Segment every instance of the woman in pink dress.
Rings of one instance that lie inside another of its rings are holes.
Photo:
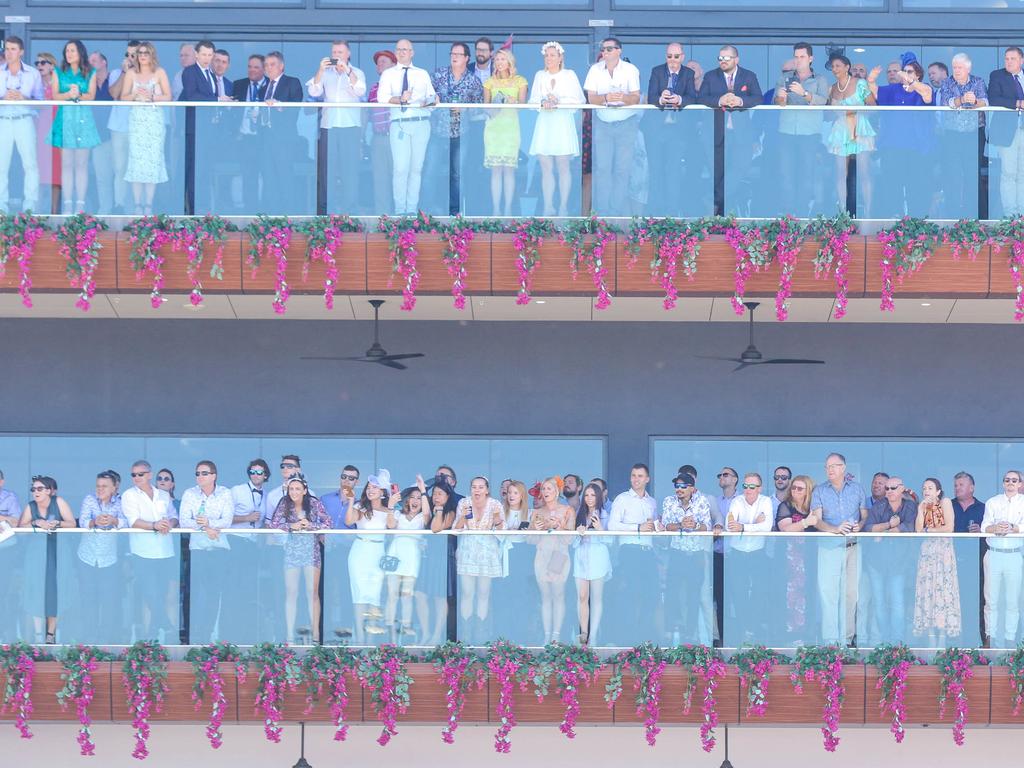
[[[572,538],[568,536],[551,536],[547,537],[534,537],[537,541],[534,568],[535,575],[541,594],[541,610],[545,644],[558,641],[565,614],[565,586],[570,570],[570,557],[568,551]],[[539,499],[543,503],[534,512],[530,528],[535,531],[564,531],[571,530],[574,519],[572,507],[558,503],[563,483],[559,476],[545,480],[541,485]]]

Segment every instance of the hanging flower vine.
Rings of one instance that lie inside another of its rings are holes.
[[[839,744],[838,730],[840,725],[841,709],[845,696],[845,687],[842,682],[844,663],[853,662],[853,657],[845,649],[834,645],[827,646],[803,647],[797,648],[791,681],[797,694],[803,694],[803,683],[817,681],[825,693],[825,704],[823,710],[823,725],[822,730],[824,748],[830,752],[834,752]]]
[[[633,686],[637,693],[635,701],[637,715],[643,718],[645,735],[648,745],[654,747],[661,729],[658,725],[660,717],[660,700],[663,673],[668,662],[664,652],[660,647],[651,643],[645,643],[639,646],[621,652],[611,659],[616,666],[606,687],[605,699],[611,708],[615,705],[622,693],[624,672],[629,672],[633,679]]]
[[[954,260],[958,260],[965,254],[971,261],[975,260],[983,248],[993,244],[993,237],[987,225],[983,221],[967,219],[961,219],[941,229],[941,240],[943,244],[949,246]]]
[[[1004,219],[997,224],[992,234],[992,242],[994,250],[1007,249],[1008,266],[1015,287],[1015,312],[1014,319],[1018,322],[1024,321],[1024,216],[1017,216],[1010,219]]]
[[[517,723],[514,711],[514,689],[517,684],[524,693],[528,684],[533,678],[532,656],[524,648],[504,640],[498,640],[487,645],[486,666],[491,676],[498,686],[498,699],[496,703],[496,714],[501,724],[495,736],[495,752],[509,754],[511,747],[510,733]]]
[[[126,693],[134,730],[135,744],[132,755],[136,759],[144,759],[149,755],[148,740],[151,732],[150,717],[154,712],[161,713],[168,688],[166,682],[168,657],[165,650],[157,643],[148,641],[140,641],[124,651],[122,667],[122,682]]]
[[[734,294],[731,300],[734,311],[739,315],[743,315],[746,283],[753,272],[766,270],[775,258],[775,234],[772,230],[770,222],[757,222],[745,225],[734,222],[724,230],[725,240],[733,249],[736,259],[734,275]]]
[[[219,216],[207,215],[200,218],[188,218],[180,219],[174,232],[173,246],[176,251],[185,253],[187,260],[186,272],[192,287],[189,299],[193,306],[200,306],[203,300],[202,285],[199,275],[205,256],[206,245],[215,245],[215,250],[208,274],[212,279],[223,280],[223,259],[227,233],[237,231],[237,227]]]
[[[831,272],[834,277],[836,303],[833,316],[837,320],[845,316],[848,304],[848,272],[850,260],[849,241],[856,230],[856,224],[846,211],[832,217],[819,217],[808,225],[809,234],[819,239],[819,245],[814,261],[815,279],[821,279]]]
[[[922,660],[915,656],[905,644],[900,643],[896,645],[885,644],[876,646],[867,658],[867,664],[878,669],[880,675],[875,687],[882,692],[878,703],[881,711],[891,717],[890,731],[897,743],[902,743],[905,735],[904,722],[906,717],[905,696],[909,669],[913,666],[923,664]]]
[[[134,269],[137,282],[148,272],[152,277],[152,286],[150,296],[151,305],[155,310],[163,304],[161,293],[164,283],[163,265],[164,257],[161,252],[164,247],[173,243],[175,239],[175,223],[168,217],[161,214],[132,220],[126,224],[123,231],[127,235],[130,248],[129,259]]]
[[[325,264],[324,293],[325,307],[330,310],[334,305],[334,296],[338,283],[338,269],[335,253],[341,247],[344,233],[362,232],[362,224],[348,216],[332,215],[328,216],[316,216],[297,225],[294,231],[307,237],[307,245],[301,278],[306,282],[311,262],[321,261]]]
[[[81,290],[75,306],[87,312],[95,293],[95,274],[99,264],[99,257],[103,247],[99,237],[100,233],[107,230],[108,226],[105,222],[87,214],[81,213],[66,218],[53,235],[54,240],[58,243],[58,251],[65,260],[65,269],[72,287]]]
[[[1015,650],[1007,653],[999,662],[1008,667],[1008,678],[1012,693],[1011,700],[1013,707],[1012,713],[1014,717],[1019,716],[1024,705],[1024,644],[1020,644]]]
[[[406,712],[409,702],[409,687],[413,682],[406,666],[409,657],[405,650],[392,644],[385,644],[366,652],[360,657],[357,672],[361,685],[370,692],[371,703],[383,727],[377,741],[382,746],[387,745],[391,738],[397,734],[397,716]]]
[[[19,276],[18,291],[23,305],[27,308],[34,306],[31,297],[31,262],[36,243],[46,235],[48,228],[45,220],[27,213],[19,213],[12,217],[0,212],[0,279],[6,275],[6,267],[10,259],[14,258],[18,266]]]
[[[777,665],[787,663],[791,660],[786,656],[762,645],[741,648],[731,659],[731,663],[738,667],[741,688],[746,688],[747,703],[746,716],[764,717],[767,711],[769,677]]]
[[[293,226],[287,217],[273,217],[261,215],[251,221],[245,231],[249,240],[247,263],[254,277],[264,258],[273,258],[275,270],[275,296],[273,302],[274,311],[278,314],[284,314],[290,294],[290,289],[287,279],[287,253],[293,234]]]
[[[907,275],[920,269],[933,254],[939,243],[941,235],[938,226],[924,219],[904,217],[890,227],[880,230],[877,235],[878,241],[882,244],[883,256],[881,261],[882,275],[881,300],[880,308],[884,311],[891,311],[895,309],[893,295],[895,285],[901,285]]]
[[[535,689],[539,700],[548,694],[551,677],[555,682],[557,691],[565,710],[558,730],[571,740],[576,736],[575,728],[581,711],[579,693],[584,686],[588,687],[597,681],[602,665],[595,651],[588,646],[569,645],[555,642],[547,645],[540,654],[534,678]]]
[[[235,662],[236,674],[240,681],[244,682],[246,673],[246,665],[237,646],[223,641],[205,646],[190,649],[184,659],[191,663],[195,680],[192,691],[192,699],[197,712],[207,700],[211,707],[210,717],[206,730],[206,735],[213,749],[218,749],[223,744],[223,735],[221,729],[228,704],[225,688],[225,682],[220,670],[220,663]]]
[[[481,690],[486,682],[486,669],[480,657],[460,642],[449,641],[433,649],[425,656],[425,660],[431,663],[438,675],[438,680],[446,689],[445,697],[447,714],[445,724],[442,730],[442,742],[449,744],[454,744],[454,734],[458,727],[466,701],[466,695],[474,684]]]
[[[102,664],[113,661],[115,656],[96,647],[79,645],[66,648],[60,655],[63,685],[56,695],[61,708],[66,711],[70,704],[74,705],[79,724],[77,739],[81,756],[91,756],[95,754],[95,744],[92,739],[91,725],[92,721],[89,709],[95,695],[95,686],[94,677]]]
[[[32,735],[29,724],[34,707],[31,699],[36,662],[53,660],[51,656],[42,650],[19,641],[14,643],[0,646],[0,669],[6,682],[0,707],[0,712],[5,713],[11,711],[14,715],[14,724],[22,739],[31,739]]]
[[[611,298],[607,283],[608,271],[604,261],[604,254],[608,246],[614,239],[617,228],[596,217],[571,221],[561,231],[559,235],[561,242],[569,247],[571,252],[570,261],[571,274],[574,280],[581,269],[585,269],[592,277],[597,293],[596,309],[602,310],[610,306]]]
[[[335,729],[333,740],[345,741],[349,727],[346,716],[349,699],[346,677],[355,675],[358,665],[358,655],[346,647],[338,646],[313,646],[302,659],[301,668],[307,682],[307,689],[305,714],[311,713],[316,703],[326,697]]]
[[[540,260],[539,250],[545,238],[553,236],[555,232],[554,224],[548,219],[529,218],[520,220],[511,225],[512,243],[516,254],[515,264],[519,279],[519,288],[517,293],[516,304],[527,305],[531,299],[533,274]]]
[[[434,218],[421,211],[414,217],[381,217],[378,223],[378,228],[387,238],[389,245],[389,253],[392,263],[393,275],[397,274],[405,281],[402,289],[403,299],[401,310],[410,311],[415,307],[416,301],[415,293],[419,283],[420,275],[417,265],[417,238],[419,232],[437,232],[440,226]]]
[[[445,224],[439,226],[438,232],[445,245],[442,257],[449,275],[453,279],[451,292],[455,309],[461,310],[465,308],[466,299],[464,294],[468,274],[465,266],[469,256],[470,247],[477,231],[484,227],[464,219],[461,215],[455,217]]]
[[[649,265],[652,281],[660,283],[665,295],[663,306],[667,311],[677,306],[678,289],[674,283],[680,267],[689,281],[693,282],[697,269],[697,259],[700,253],[702,243],[712,234],[720,230],[724,219],[704,218],[693,221],[671,218],[643,218],[633,220],[626,242],[626,251],[630,256],[627,266],[631,270],[638,260],[641,247],[645,244],[653,241],[654,251]]]
[[[280,724],[283,717],[282,708],[286,691],[295,691],[302,679],[301,666],[294,650],[285,645],[262,643],[254,646],[245,656],[246,666],[256,669],[256,681],[257,687],[254,705],[257,711],[262,711],[264,720],[264,733],[267,740],[276,743],[280,742],[282,729]]]
[[[978,650],[954,648],[941,649],[933,659],[932,664],[941,670],[940,692],[938,699],[940,720],[944,717],[948,700],[952,697],[955,707],[955,715],[952,732],[954,741],[958,746],[963,746],[965,739],[965,729],[969,714],[969,704],[966,689],[966,681],[973,677],[973,665],[985,665],[989,662]]]
[[[719,651],[703,645],[686,645],[666,650],[666,660],[685,669],[688,677],[687,687],[684,693],[683,708],[684,715],[690,712],[693,694],[697,687],[698,677],[705,682],[702,697],[702,709],[703,721],[700,726],[699,733],[702,749],[706,752],[712,751],[716,743],[714,731],[719,722],[716,702],[714,694],[719,682],[726,675],[726,667]]]

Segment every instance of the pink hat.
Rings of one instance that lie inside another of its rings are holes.
[[[375,64],[376,64],[379,57],[383,56],[389,59],[393,65],[397,64],[397,57],[392,51],[388,50],[378,50],[373,56],[373,60]]]

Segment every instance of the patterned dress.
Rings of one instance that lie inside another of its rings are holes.
[[[517,167],[521,143],[519,111],[514,109],[501,109],[488,119],[484,129],[484,167]],[[527,87],[527,80],[519,74],[509,78],[490,77],[484,85],[484,91],[489,94],[491,103],[503,103],[518,100],[521,91]]]
[[[101,143],[94,117],[92,107],[76,104],[58,107],[50,133],[50,142],[54,147],[70,149],[84,149],[94,147]],[[77,85],[82,94],[88,91],[90,76],[86,76],[82,72],[64,71],[58,68],[54,73],[59,85],[59,93],[68,93],[73,85]]]
[[[305,533],[291,533],[290,525],[301,519],[295,515],[291,499],[286,495],[279,502],[272,516],[270,527],[289,532],[284,545],[284,569],[294,569],[307,567],[322,568],[321,552],[322,536]],[[331,527],[331,520],[319,498],[311,497],[308,517],[313,531]],[[301,516],[307,517],[304,511]]]
[[[918,564],[913,632],[915,636],[938,633],[948,636],[958,636],[961,632],[961,613],[959,587],[954,549],[951,539],[947,536],[927,537],[922,544]],[[939,504],[927,504],[925,508],[924,526],[930,529],[944,526],[944,512]]]
[[[168,178],[164,154],[165,127],[163,110],[153,104],[139,103],[131,108],[129,115],[129,145],[128,160],[124,180],[130,182],[157,184],[166,182]],[[148,91],[155,96],[160,95],[159,84],[155,77],[145,83],[137,81],[133,83],[133,93]]]
[[[825,141],[827,149],[831,154],[839,156],[848,156],[875,150],[875,132],[865,112],[837,113],[831,130]],[[840,105],[853,106],[864,105],[871,93],[866,81],[857,78],[854,93],[836,103]]]
[[[502,557],[499,537],[479,534],[459,536],[457,552],[457,571],[458,575],[482,576],[496,578],[502,576]],[[456,518],[473,513],[465,521],[465,529],[473,531],[491,531],[498,520],[503,520],[503,509],[500,502],[492,498],[488,498],[484,514],[478,514],[473,510],[471,499],[467,497],[459,502]]]

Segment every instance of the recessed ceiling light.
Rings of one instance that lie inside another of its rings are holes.
[[[535,304],[546,304],[546,301],[544,300],[536,300]]]
[[[853,48],[853,52],[858,53],[864,53],[866,49],[861,47]]]
[[[931,303],[929,302],[922,302],[921,305],[923,307],[927,307],[931,306]]]

